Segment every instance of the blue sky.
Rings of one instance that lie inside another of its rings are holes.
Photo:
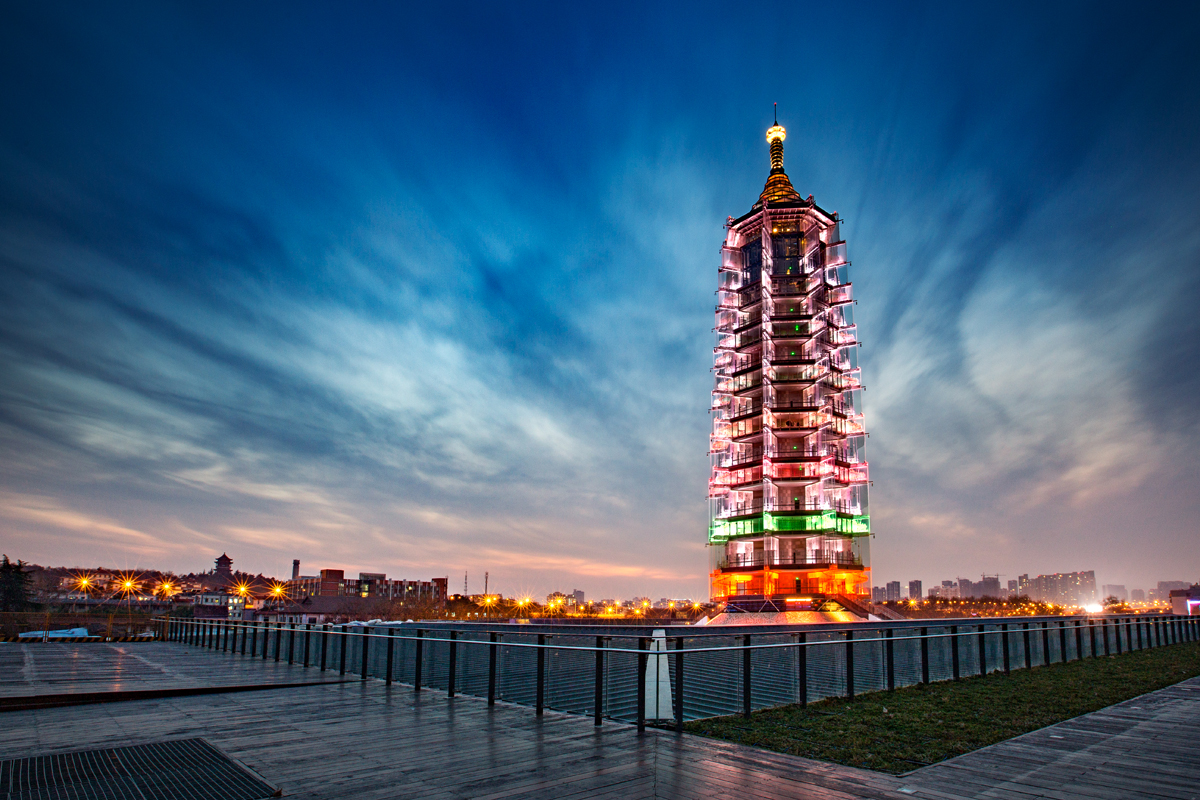
[[[9,4],[0,13],[0,538],[8,555],[42,563],[202,569],[224,550],[244,569],[284,575],[298,557],[307,575],[324,566],[413,578],[445,575],[508,593],[584,588],[590,596],[705,595],[705,493],[713,295],[724,219],[748,211],[766,178],[771,103],[788,129],[786,167],[797,189],[844,216],[858,306],[873,491],[875,582],[1096,569],[1099,582],[1151,587],[1156,580],[1199,579],[1196,398],[1200,355],[1200,66],[1194,5],[1158,6],[1153,15],[1100,4],[771,6],[603,4],[319,5]]]

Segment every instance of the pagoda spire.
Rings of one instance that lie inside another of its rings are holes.
[[[756,205],[798,202],[802,199],[792,185],[785,172],[783,164],[784,148],[783,143],[786,138],[786,129],[778,123],[776,115],[775,123],[766,131],[766,138],[770,148],[770,156],[771,170],[767,181]]]

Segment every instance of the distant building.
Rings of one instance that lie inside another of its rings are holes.
[[[1169,596],[1172,614],[1192,616],[1200,614],[1200,583],[1183,589],[1173,589],[1169,591]]]
[[[901,586],[899,581],[891,581],[886,584],[886,601],[891,602],[898,602],[901,598]]]
[[[1145,590],[1139,589],[1133,589],[1130,593],[1130,598],[1131,602],[1146,602],[1146,594]]]
[[[313,625],[337,623],[380,616],[386,612],[379,599],[350,596],[311,596],[267,604],[261,608],[246,612],[246,616],[257,621],[263,621]]]
[[[1007,583],[1007,592],[1009,597],[1016,597],[1019,593],[1018,580],[1008,580]]]
[[[578,607],[586,604],[585,594],[584,591],[576,589],[571,594],[571,598],[573,599],[574,605]]]
[[[943,581],[941,585],[931,587],[929,591],[929,597],[933,598],[950,599],[957,599],[959,596],[959,589],[957,584],[952,581]]]
[[[1065,606],[1080,606],[1098,602],[1094,570],[1084,572],[1058,573],[1031,578],[1027,575],[1018,576],[1019,593],[1027,596],[1034,601],[1052,603]]]
[[[353,597],[409,601],[425,601],[444,603],[448,595],[448,578],[435,578],[429,581],[388,580],[385,573],[360,573],[358,579],[347,579],[343,570],[322,569],[319,577],[302,577],[289,581],[286,585],[287,595],[294,600],[306,597]]]
[[[1101,593],[1103,600],[1112,597],[1116,597],[1120,601],[1125,603],[1128,599],[1125,585],[1117,585],[1109,584],[1102,586]]]
[[[233,560],[224,553],[215,559],[215,565],[214,574],[222,576],[232,576],[232,568]]]
[[[193,609],[193,616],[197,618],[216,618],[243,619],[246,601],[243,597],[223,592],[206,592],[195,595]]]
[[[1186,581],[1159,581],[1157,585],[1156,594],[1156,599],[1163,601],[1168,601],[1170,594],[1173,591],[1190,589],[1191,584]]]
[[[300,576],[300,563],[299,559],[294,559],[293,562],[291,579],[294,581],[299,580]]]
[[[908,595],[910,600],[919,600],[923,598],[922,581],[918,580],[911,580],[908,584]]]
[[[874,586],[872,589],[872,602],[876,603],[885,602],[886,600],[886,587]]]

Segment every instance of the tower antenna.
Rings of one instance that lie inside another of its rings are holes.
[[[776,101],[774,104],[774,124],[778,126],[777,113],[777,107],[778,103]]]

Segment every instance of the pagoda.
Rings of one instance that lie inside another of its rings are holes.
[[[864,456],[864,429],[852,291],[838,214],[828,212],[795,190],[782,166],[786,130],[777,123],[767,130],[771,169],[764,189],[748,213],[727,222],[717,290],[709,496],[710,593],[713,600],[747,611],[829,610],[838,607],[857,612],[869,594],[868,466]]]

